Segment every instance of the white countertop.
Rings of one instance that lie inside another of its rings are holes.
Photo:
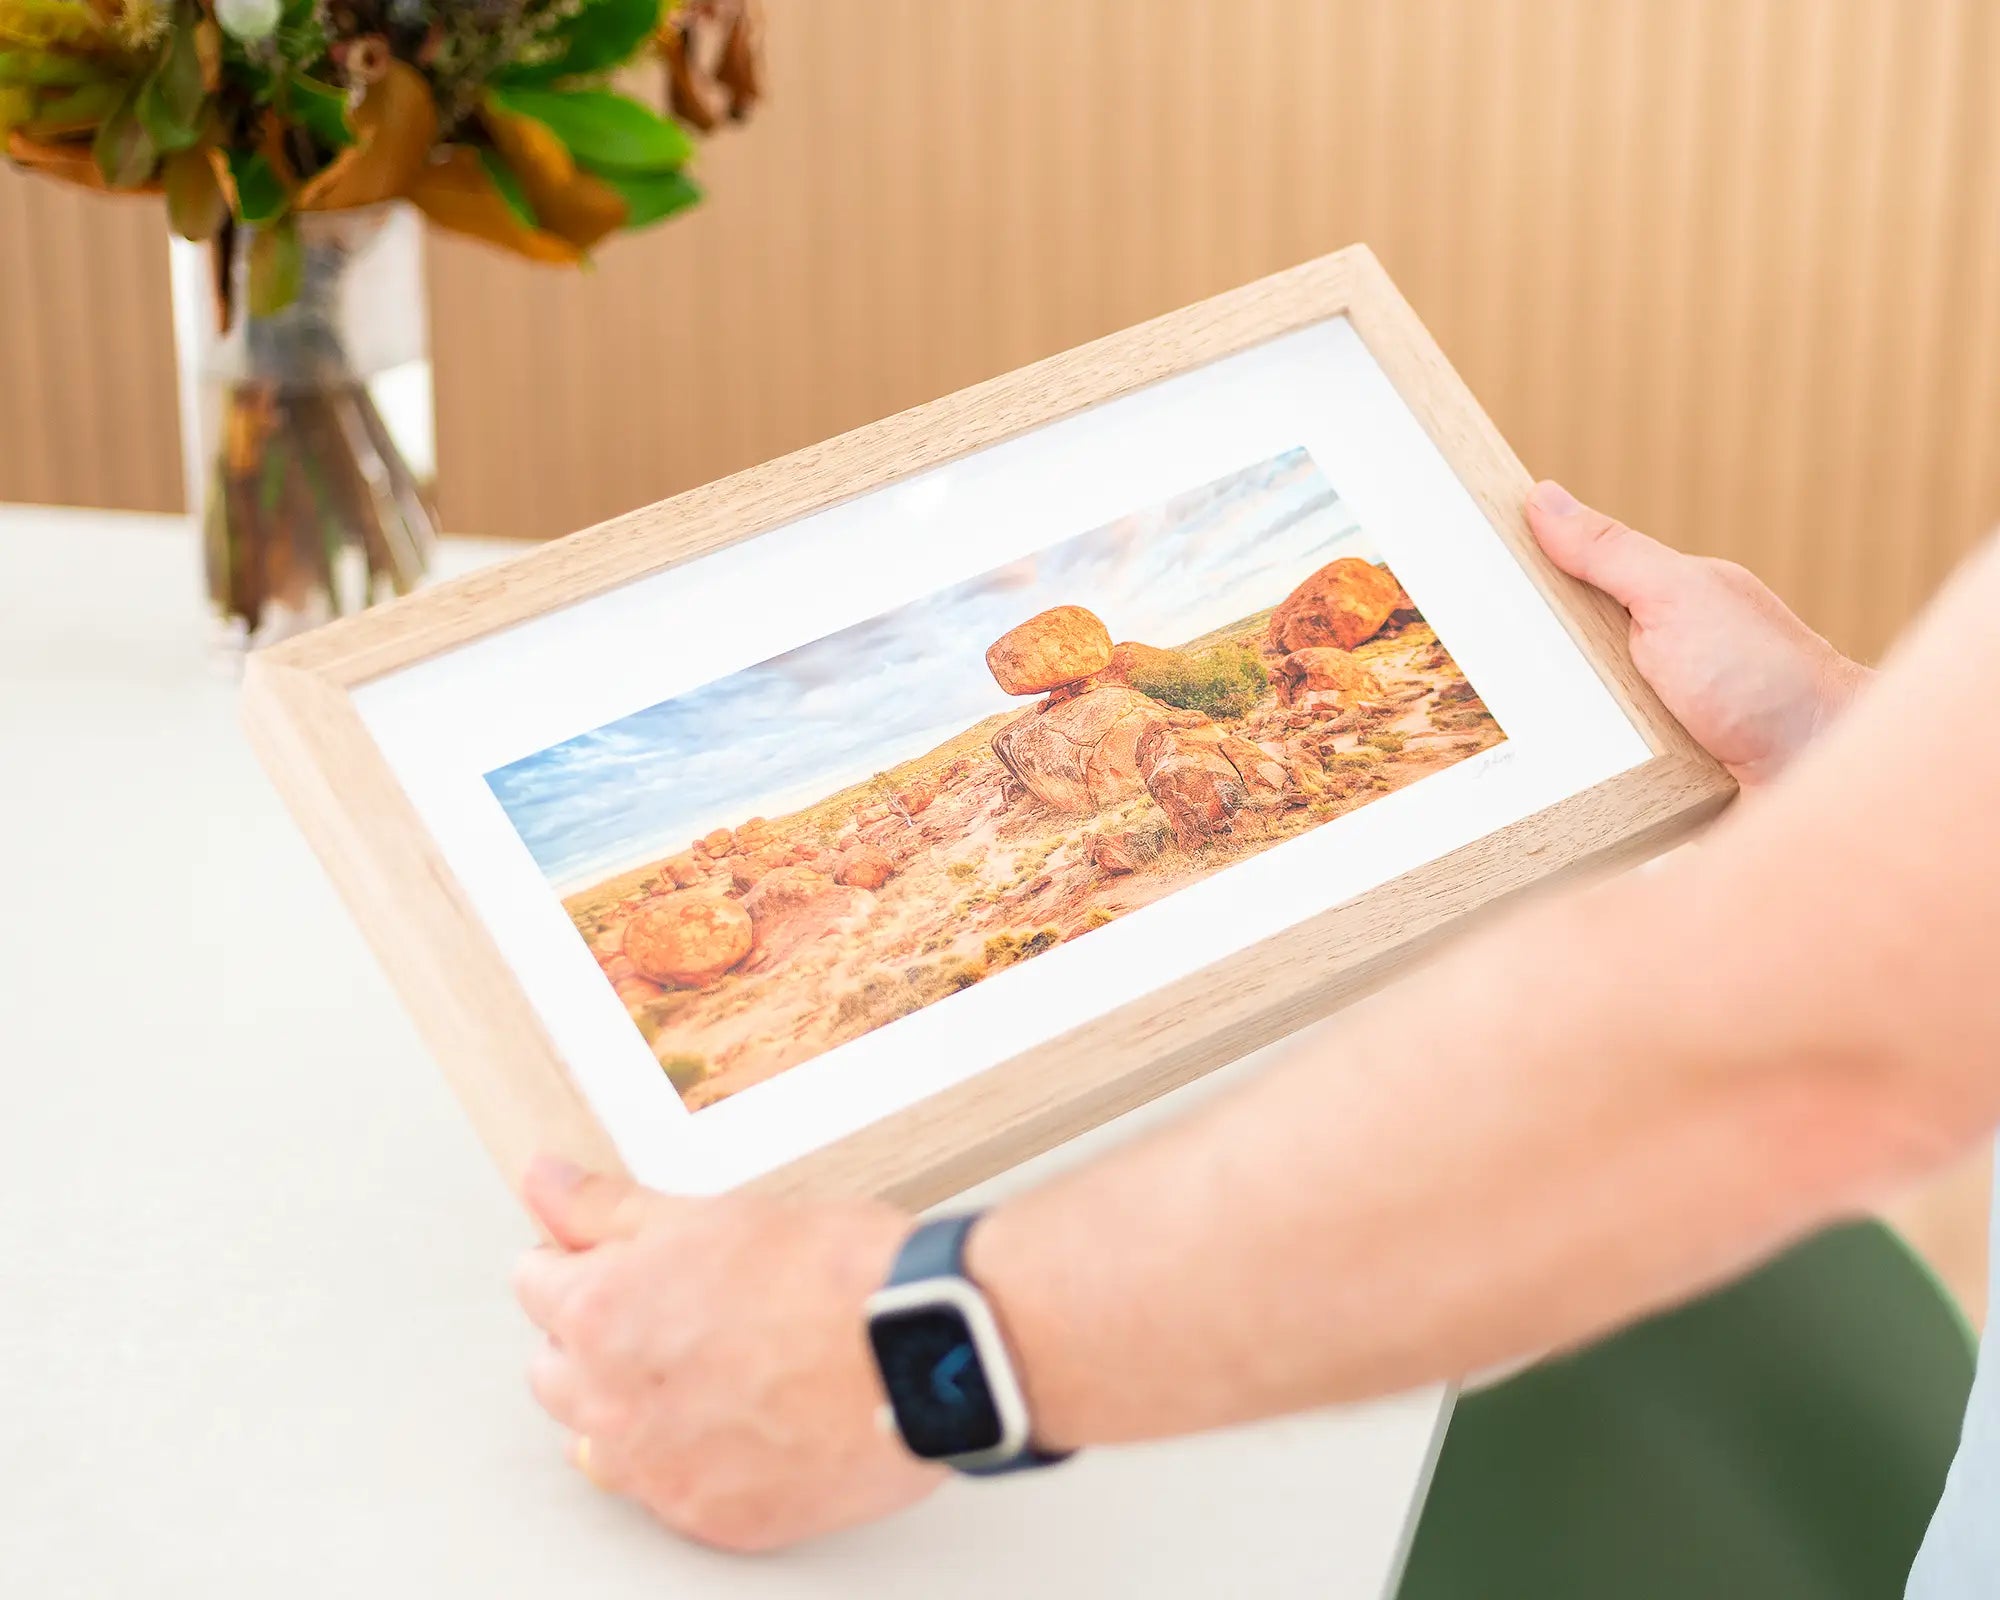
[[[1178,1443],[1089,1454],[1059,1471],[991,1484],[954,1484],[910,1516],[773,1558],[732,1559],[684,1546],[562,1465],[559,1437],[525,1393],[530,1331],[509,1302],[506,1272],[530,1233],[236,731],[233,680],[207,656],[195,545],[181,519],[0,507],[0,1229],[0,1592],[26,1598],[447,1596],[933,1597],[1300,1596],[1378,1600],[1398,1560],[1447,1409],[1440,1391]],[[505,548],[465,544],[446,557],[460,569]]]

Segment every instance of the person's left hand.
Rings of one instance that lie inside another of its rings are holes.
[[[888,1514],[924,1497],[942,1478],[876,1424],[882,1390],[865,1340],[863,1302],[884,1279],[910,1221],[891,1207],[867,1202],[803,1207],[747,1196],[679,1200],[542,1157],[527,1174],[525,1196],[556,1242],[525,1254],[515,1276],[517,1298],[550,1340],[531,1368],[531,1388],[544,1409],[573,1432],[572,1458],[599,1487],[635,1498],[671,1529],[706,1544],[743,1551],[773,1548]]]

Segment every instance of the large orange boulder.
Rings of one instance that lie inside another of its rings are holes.
[[[1111,662],[1112,648],[1108,631],[1097,615],[1080,606],[1060,606],[1036,615],[1000,636],[986,651],[986,661],[1001,689],[1012,695],[1039,694],[1096,674]]]
[[[919,777],[895,794],[895,803],[908,816],[913,817],[925,811],[937,798],[940,792],[940,785],[936,777]]]
[[[1120,685],[1102,685],[1046,708],[1029,712],[998,729],[991,739],[992,750],[1011,775],[1034,796],[1058,811],[1084,815],[1138,794],[1144,785],[1139,769],[1138,746],[1149,728],[1197,726],[1206,721],[1197,713],[1173,709]]]
[[[1172,728],[1155,727],[1141,739],[1137,755],[1146,788],[1164,812],[1176,844],[1184,851],[1192,851],[1207,841],[1230,833],[1234,816],[1249,802],[1242,776],[1214,743]]]
[[[1270,617],[1268,635],[1271,648],[1278,653],[1328,646],[1350,651],[1376,634],[1406,598],[1397,579],[1385,568],[1355,557],[1342,557],[1317,570],[1294,589]]]
[[[893,873],[893,865],[888,855],[877,846],[862,844],[841,855],[834,872],[835,882],[841,885],[869,890],[879,889]]]
[[[1354,700],[1376,698],[1384,692],[1380,681],[1368,667],[1345,649],[1329,646],[1314,646],[1296,650],[1280,659],[1276,666],[1281,701],[1288,706],[1295,705],[1306,693],[1336,692],[1351,704]]]
[[[1293,782],[1292,771],[1285,762],[1260,746],[1230,734],[1216,744],[1217,751],[1236,771],[1242,781],[1249,804],[1272,807],[1284,800]]]
[[[720,857],[728,854],[734,845],[734,836],[728,828],[718,828],[703,836],[697,843],[711,857]]]
[[[713,982],[744,958],[752,944],[752,920],[740,905],[724,897],[702,891],[682,891],[657,898],[628,921],[623,934],[623,953],[639,975],[653,982],[699,988]]]

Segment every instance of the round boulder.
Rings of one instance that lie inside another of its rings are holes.
[[[863,844],[841,855],[834,873],[835,882],[843,886],[872,890],[880,888],[893,873],[893,865],[887,854],[876,846]]]
[[[1012,695],[1040,694],[1101,672],[1112,660],[1112,646],[1107,628],[1095,614],[1080,606],[1060,606],[1038,614],[1005,633],[986,650],[986,661],[1001,689]]]
[[[656,983],[700,988],[714,981],[743,959],[752,945],[752,917],[738,904],[721,896],[700,891],[683,891],[658,898],[625,926],[622,952],[641,976]]]
[[[1355,557],[1342,557],[1324,566],[1305,579],[1272,613],[1267,631],[1271,648],[1280,653],[1327,645],[1350,651],[1375,635],[1406,600],[1399,581],[1385,568]]]

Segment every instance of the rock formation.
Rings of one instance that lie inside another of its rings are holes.
[[[1113,876],[1125,875],[1158,858],[1168,841],[1169,827],[1162,819],[1151,819],[1118,833],[1096,833],[1086,836],[1086,856],[1090,863],[1104,873]]]
[[[1330,646],[1310,646],[1293,651],[1279,660],[1276,669],[1280,697],[1283,704],[1293,706],[1307,693],[1333,691],[1353,699],[1378,698],[1384,691],[1377,676],[1346,649]]]
[[[834,872],[835,883],[871,891],[881,887],[893,873],[893,864],[885,851],[873,845],[861,844],[841,855]]]
[[[1350,651],[1376,634],[1407,599],[1398,580],[1386,569],[1355,557],[1342,557],[1320,568],[1303,581],[1273,612],[1268,627],[1269,649],[1280,654],[1324,645]]]
[[[1168,726],[1154,726],[1141,738],[1136,756],[1145,787],[1164,812],[1176,843],[1183,851],[1194,851],[1207,841],[1228,834],[1233,816],[1249,801],[1241,775],[1214,744]]]
[[[716,980],[745,957],[752,945],[752,919],[742,906],[722,896],[700,891],[682,891],[657,897],[637,912],[625,926],[621,949],[639,976],[657,983],[699,988]]]
[[[1024,714],[993,733],[990,746],[1008,772],[1034,796],[1058,811],[1084,815],[1135,795],[1145,786],[1139,770],[1138,746],[1150,729],[1194,726],[1206,721],[1197,713],[1175,710],[1125,687],[1109,684],[1088,689],[1068,700]]]
[[[1060,606],[1038,614],[1005,633],[988,648],[985,659],[1000,687],[1010,695],[1040,694],[1089,677],[1103,670],[1112,659],[1111,639],[1103,623],[1090,611],[1080,606]]]

